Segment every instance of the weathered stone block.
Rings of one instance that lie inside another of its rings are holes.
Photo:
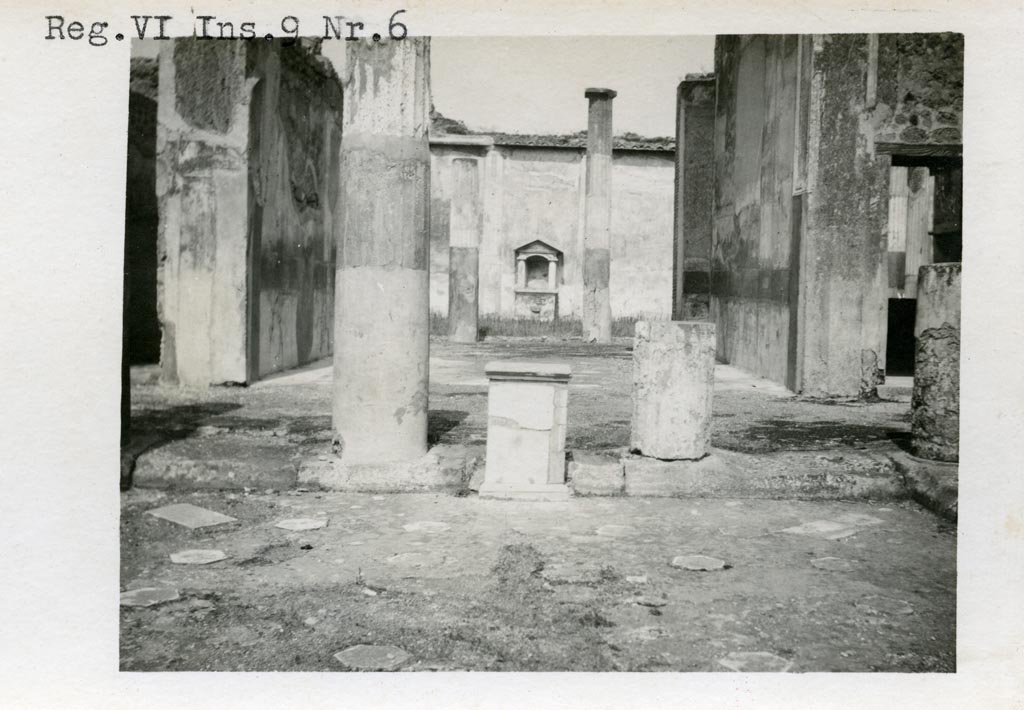
[[[298,481],[300,485],[335,490],[366,492],[391,492],[437,490],[457,490],[464,486],[476,464],[474,454],[468,447],[439,445],[432,448],[423,456],[413,461],[398,461],[373,464],[348,464],[334,456],[321,455],[301,462],[298,471]]]
[[[565,483],[565,445],[568,384],[571,371],[567,364],[505,361],[488,363],[485,370],[490,381],[486,465],[483,483],[478,491],[482,497],[564,499],[569,495]]]
[[[922,266],[919,272],[918,287],[917,318],[915,324],[916,343],[914,385],[912,396],[912,445],[915,454],[923,458],[951,462],[958,462],[959,440],[960,292],[961,263],[944,263]]]
[[[622,461],[617,457],[581,452],[573,452],[573,459],[568,466],[569,485],[576,494],[587,495],[621,495],[624,491],[624,477]]]
[[[723,485],[727,489],[735,486],[736,472],[722,457],[710,455],[698,460],[686,460],[664,461],[638,456],[631,456],[623,458],[623,465],[626,495],[633,496],[666,497],[701,497],[718,491]]]
[[[644,455],[662,459],[698,459],[709,452],[715,353],[715,324],[703,322],[652,322],[638,321],[636,327],[633,356],[634,369],[632,426],[630,449]]]

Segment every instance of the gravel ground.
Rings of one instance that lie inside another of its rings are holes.
[[[398,670],[579,671],[715,671],[744,670],[932,672],[955,671],[955,533],[949,526],[911,504],[875,505],[825,502],[646,499],[575,499],[565,503],[526,503],[420,494],[387,495],[296,492],[252,495],[218,492],[173,495],[137,490],[122,494],[122,589],[170,587],[180,599],[150,608],[121,608],[121,670],[348,670],[333,655],[358,645],[396,647],[408,655]],[[187,502],[238,518],[236,523],[193,531],[145,513],[172,502]],[[169,554],[186,549],[221,549],[228,559],[206,565],[173,564]],[[676,556],[707,555],[722,561],[723,569],[700,572],[671,566]],[[294,533],[273,526],[285,518],[328,519],[325,528]]]

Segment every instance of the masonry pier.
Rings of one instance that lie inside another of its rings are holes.
[[[611,313],[609,289],[611,241],[612,104],[617,92],[610,89],[590,88],[584,92],[589,101],[585,205],[583,281],[583,306],[582,313],[584,334],[589,342],[607,343],[611,341]]]
[[[482,216],[480,207],[479,160],[474,158],[459,158],[452,161],[452,192],[450,222],[449,274],[449,337],[453,342],[468,343],[476,342],[478,337],[479,248],[482,226]]]
[[[347,44],[348,80],[346,84],[341,163],[341,216],[337,225],[337,240],[333,420],[335,452],[344,465],[413,461],[426,453],[429,338],[428,313],[428,277],[430,166],[428,136],[430,98],[428,38],[412,38],[401,41],[354,41]]]
[[[673,246],[674,254],[672,320],[707,320],[709,315],[710,289],[710,271],[713,223],[714,181],[715,79],[713,75],[690,74],[677,88],[676,175]]]

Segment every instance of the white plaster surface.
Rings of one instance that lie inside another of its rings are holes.
[[[565,498],[569,493],[565,483],[565,440],[567,397],[567,366],[536,363],[489,363],[486,369],[492,378],[488,398],[488,423],[485,477],[479,492],[481,496],[507,497]],[[512,379],[516,370],[520,371],[522,380]]]

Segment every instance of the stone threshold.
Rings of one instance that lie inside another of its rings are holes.
[[[747,498],[809,500],[917,500],[945,518],[956,521],[956,465],[927,461],[910,456],[888,441],[863,449],[816,451],[787,451],[753,454],[717,449],[697,461],[663,461],[626,453],[625,448],[609,452],[572,450],[567,466],[567,491],[572,496],[618,496],[700,498]],[[460,495],[481,489],[485,456],[485,446],[436,445],[418,462],[344,467],[329,453],[292,454],[288,459],[283,451],[253,450],[249,441],[244,450],[214,452],[182,447],[157,447],[140,455],[134,478],[135,487],[183,490],[291,489],[297,487],[358,492],[443,492]],[[550,497],[565,500],[565,494]]]
[[[786,451],[758,454],[751,454],[713,448],[709,455],[697,460],[666,461],[632,454],[574,452],[568,467],[569,485],[575,495],[701,498],[748,498],[822,500],[897,500],[910,498],[913,494],[897,469],[892,457],[898,450],[895,445],[884,442],[868,448],[851,450],[803,451]]]
[[[913,499],[942,517],[956,523],[958,514],[958,463],[934,461],[916,457],[900,449],[889,455],[898,473],[903,477],[904,484]]]

